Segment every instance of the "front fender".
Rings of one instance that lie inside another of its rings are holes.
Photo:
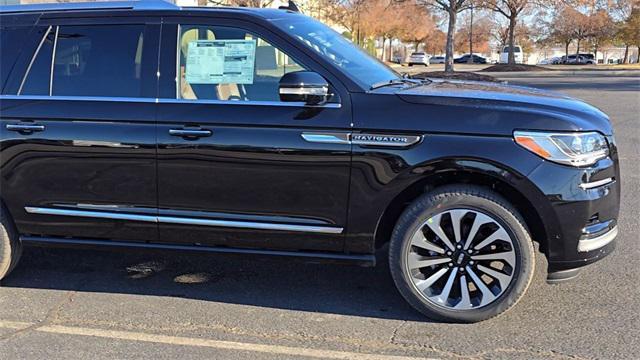
[[[348,226],[345,248],[346,252],[369,253],[375,251],[375,238],[381,222],[392,212],[396,217],[407,204],[430,187],[462,182],[487,185],[496,182],[513,189],[532,211],[550,214],[544,194],[526,177],[542,162],[540,158],[520,147],[509,137],[494,137],[442,134],[435,135],[425,134],[422,142],[409,148],[390,148],[354,146],[353,154]],[[548,219],[549,224],[553,225],[555,219]]]

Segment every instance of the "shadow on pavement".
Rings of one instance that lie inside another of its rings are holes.
[[[255,256],[190,254],[154,251],[150,252],[130,251],[123,252],[70,249],[26,248],[21,262],[11,275],[1,283],[3,287],[69,290],[84,292],[131,294],[184,298],[292,310],[379,318],[424,321],[428,320],[411,308],[398,293],[388,272],[387,264],[379,264],[374,268],[364,268],[346,265],[316,264],[293,259]]]

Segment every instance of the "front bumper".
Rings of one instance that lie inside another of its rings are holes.
[[[548,258],[548,271],[550,280],[556,276],[563,279],[576,275],[571,270],[579,268],[600,260],[612,252],[615,247],[615,239],[618,233],[617,221],[619,213],[620,195],[620,177],[617,156],[614,145],[609,158],[601,160],[589,168],[574,168],[545,161],[527,176],[543,194],[544,200],[534,203],[544,225],[547,238],[541,240],[541,245]]]

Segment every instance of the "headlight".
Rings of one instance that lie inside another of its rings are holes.
[[[604,136],[596,132],[558,133],[542,132],[514,131],[515,142],[543,158],[554,162],[578,167],[591,165],[601,159],[606,158],[609,154],[608,144]]]

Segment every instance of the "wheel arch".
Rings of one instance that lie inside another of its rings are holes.
[[[425,193],[447,185],[464,184],[484,187],[496,192],[516,208],[524,220],[533,240],[538,243],[542,252],[547,254],[547,241],[549,232],[544,223],[531,198],[536,188],[526,177],[508,168],[480,160],[464,161],[464,166],[460,166],[460,161],[454,161],[455,167],[448,161],[443,161],[442,164],[447,164],[445,168],[439,167],[428,175],[422,177],[416,180],[395,196],[378,219],[374,236],[376,250],[383,247],[390,239],[394,226],[406,207],[419,196]]]

